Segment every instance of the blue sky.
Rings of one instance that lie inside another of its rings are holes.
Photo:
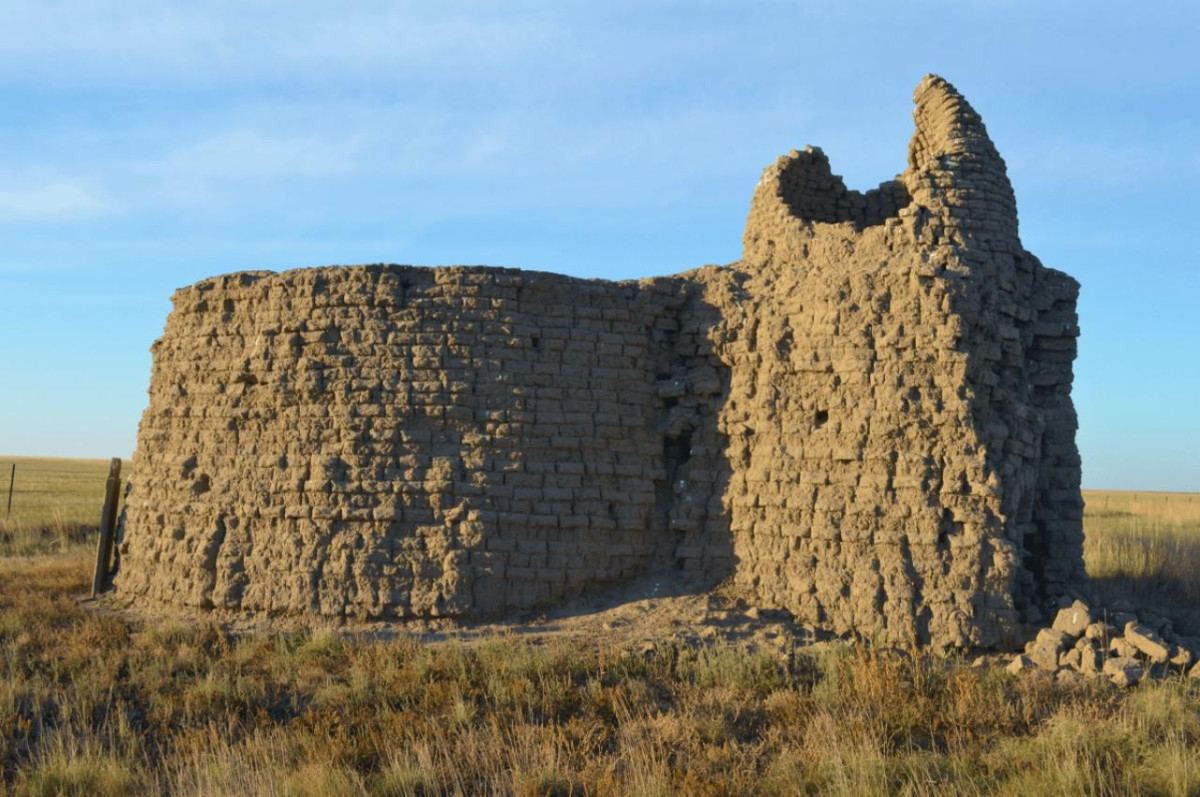
[[[149,346],[160,335],[173,289],[219,272],[367,262],[506,265],[617,279],[663,274],[737,259],[751,191],[762,169],[780,153],[808,143],[822,146],[852,187],[869,188],[901,171],[911,127],[911,92],[924,73],[937,72],[956,84],[979,110],[1010,169],[1027,249],[1082,281],[1082,338],[1076,385],[1085,486],[1200,490],[1200,45],[1200,13],[1192,3],[1160,2],[1138,8],[1106,2],[481,2],[9,2],[0,12],[0,453],[106,457],[131,453],[150,371]]]

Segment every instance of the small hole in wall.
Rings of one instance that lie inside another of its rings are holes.
[[[829,414],[827,410],[818,410],[815,415],[814,422],[817,429],[821,428],[829,421]]]
[[[232,313],[234,310],[234,304],[233,300],[226,299],[223,304],[223,309],[224,313]]]
[[[531,338],[531,345],[534,350],[540,350],[541,339],[539,335],[532,335]]]

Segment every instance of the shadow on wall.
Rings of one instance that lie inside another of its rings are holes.
[[[723,502],[733,473],[728,458],[728,444],[718,425],[730,392],[731,369],[714,351],[716,331],[724,321],[721,310],[704,299],[702,285],[688,280],[670,279],[683,298],[677,330],[672,324],[656,332],[655,394],[659,405],[658,427],[662,442],[663,477],[656,485],[656,521],[673,546],[670,565],[683,576],[679,588],[708,590],[732,574],[735,566],[729,514]]]

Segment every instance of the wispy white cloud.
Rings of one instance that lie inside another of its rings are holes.
[[[192,178],[223,180],[258,179],[282,176],[325,177],[347,174],[358,168],[357,158],[362,149],[359,135],[352,131],[334,135],[322,134],[289,134],[266,130],[243,129],[217,133],[195,142],[186,144],[168,153],[151,167],[156,170]]]
[[[544,13],[524,14],[506,5],[473,3],[367,2],[352,5],[301,0],[294,2],[239,2],[220,0],[200,4],[138,0],[116,4],[76,0],[15,0],[0,5],[0,63],[18,67],[23,80],[36,79],[52,82],[68,79],[90,85],[129,81],[146,86],[171,81],[187,87],[274,77],[316,79],[361,75],[436,63],[441,70],[473,69],[508,58],[545,40]]]
[[[63,221],[94,217],[112,210],[111,205],[83,184],[66,181],[55,181],[40,184],[17,187],[0,187],[0,221]]]

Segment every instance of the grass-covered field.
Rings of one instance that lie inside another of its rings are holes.
[[[1063,686],[1046,677],[1012,677],[1000,669],[898,655],[883,656],[849,645],[800,651],[792,662],[722,644],[707,648],[664,644],[651,654],[571,641],[534,643],[506,637],[474,644],[374,641],[326,632],[230,634],[218,626],[167,621],[150,627],[76,603],[88,586],[90,548],[31,533],[39,523],[96,523],[107,464],[93,463],[84,499],[45,500],[4,531],[26,541],[0,556],[0,756],[5,786],[18,794],[322,795],[363,794],[681,795],[806,794],[865,795],[1200,795],[1200,680],[1177,678],[1120,692],[1100,682]],[[1185,598],[1197,594],[1200,496],[1089,492],[1087,561],[1103,588]]]
[[[1103,491],[1085,491],[1085,559],[1089,573],[1102,590],[1112,590],[1156,600],[1164,597],[1182,605],[1200,605],[1200,494]]]
[[[78,550],[90,543],[90,537],[99,523],[109,467],[108,460],[27,458],[0,455],[0,555],[21,555]],[[8,508],[10,480],[13,487],[10,514]]]

